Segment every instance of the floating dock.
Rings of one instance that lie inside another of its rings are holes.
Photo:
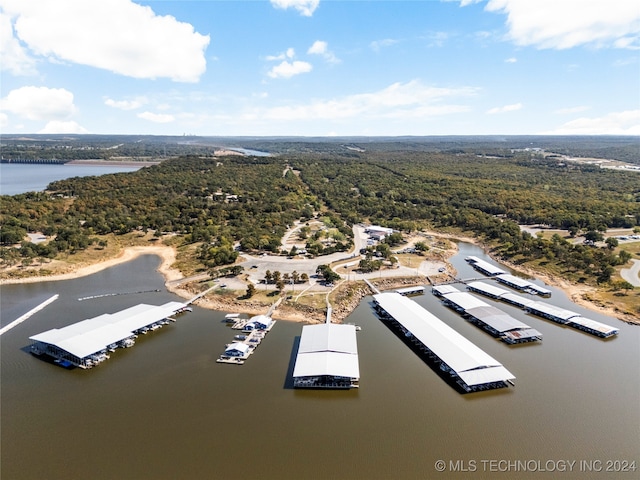
[[[238,314],[230,314],[225,317],[225,322],[233,321],[234,323],[231,328],[242,331],[245,335],[234,335],[234,342],[226,345],[223,354],[220,355],[216,362],[229,364],[242,365],[255,350],[265,337],[267,333],[271,330],[276,322],[267,315],[258,315],[248,319],[240,319]]]
[[[501,364],[478,347],[412,300],[394,292],[389,292],[374,295],[375,308],[381,319],[418,353],[443,377],[459,390],[464,393],[508,387],[513,384],[514,376]]]
[[[113,352],[118,348],[128,348],[133,346],[138,335],[154,331],[169,323],[170,320],[176,321],[170,316],[190,310],[187,304],[178,302],[169,302],[159,306],[140,304],[112,314],[104,314],[94,318],[81,321],[59,329],[54,329],[29,337],[32,342],[31,351],[34,355],[45,355],[55,359],[56,363],[66,367],[77,367],[85,369],[91,368],[110,358],[108,352]]]
[[[559,324],[568,326],[602,338],[608,338],[619,333],[619,329],[585,317],[576,312],[558,307],[547,303],[520,296],[505,289],[489,284],[477,281],[469,283],[466,287],[471,291],[476,292],[497,300],[503,301],[521,308],[529,313],[552,321]],[[446,291],[450,292],[450,286],[442,286],[436,287],[440,289],[447,287]]]
[[[473,256],[469,256],[464,259],[470,264],[470,265],[478,271],[488,276],[494,276],[508,273],[506,271],[496,266],[477,257]]]
[[[462,292],[450,285],[438,287],[433,287],[434,294],[442,298],[444,304],[460,313],[472,323],[481,328],[493,336],[509,344],[516,344],[542,340],[542,334],[528,325],[512,317],[498,308],[494,307],[466,292]]]
[[[404,296],[413,295],[420,295],[424,294],[425,288],[424,286],[415,286],[411,287],[407,287],[394,290],[398,293]]]
[[[531,314],[545,318],[559,324],[568,326],[602,338],[608,338],[618,334],[620,329],[583,317],[578,313],[542,302],[535,302],[526,306],[525,310]]]
[[[303,326],[298,352],[293,374],[294,388],[337,389],[359,388],[359,365],[356,336],[356,325],[351,325],[324,323],[324,324]]]
[[[545,296],[546,297],[551,296],[551,291],[534,283],[516,276],[512,275],[498,267],[475,256],[468,256],[465,260],[474,268],[484,274],[495,279],[499,282],[518,290],[535,295]]]

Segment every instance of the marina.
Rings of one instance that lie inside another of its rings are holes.
[[[249,439],[261,448],[251,449],[252,461],[264,466],[256,476],[266,479],[301,478],[310,479],[462,478],[464,474],[435,473],[434,461],[458,457],[461,450],[467,458],[640,458],[638,441],[640,384],[629,379],[639,378],[640,329],[575,305],[558,289],[553,290],[554,304],[621,329],[614,341],[602,342],[511,307],[513,317],[537,327],[544,335],[544,344],[530,348],[509,348],[466,321],[430,293],[412,299],[504,365],[517,377],[517,387],[460,395],[378,319],[367,296],[346,321],[363,326],[357,336],[362,388],[346,390],[294,388],[291,380],[302,324],[279,320],[255,358],[241,368],[222,367],[214,361],[238,332],[224,322],[225,313],[194,306],[191,313],[175,325],[137,339],[135,347],[116,351],[104,368],[67,370],[30,358],[28,336],[62,325],[61,318],[88,318],[130,307],[131,297],[119,296],[78,303],[77,298],[109,291],[162,289],[163,279],[156,271],[159,259],[149,255],[79,280],[3,286],[2,317],[11,321],[56,293],[60,298],[0,338],[2,362],[2,449],[1,478],[63,480],[71,477],[104,480],[119,478],[166,480],[181,478],[217,478],[246,462]],[[464,262],[464,254],[482,255],[478,248],[461,244],[461,256],[452,260],[461,276],[472,277],[474,270]],[[162,304],[180,298],[166,291],[137,295],[134,303]],[[562,479],[605,478],[580,472],[563,472]],[[52,441],[52,431],[58,439],[78,439],[80,447],[71,449],[68,441]],[[309,463],[323,465],[322,469],[311,469]]]
[[[98,365],[110,358],[109,352],[113,353],[117,348],[129,348],[133,346],[138,335],[154,331],[175,320],[172,315],[185,312],[189,308],[185,303],[177,302],[168,302],[160,306],[140,304],[112,314],[105,314],[69,325],[65,327],[52,329],[29,337],[32,342],[30,349],[31,353],[37,356],[45,356],[51,358],[58,364],[66,368],[78,367],[82,369],[88,369]]]
[[[434,286],[431,291],[442,299],[444,304],[455,310],[472,323],[478,326],[493,336],[509,344],[517,344],[542,340],[542,334],[537,330],[505,313],[501,310],[475,297],[469,293],[460,291],[450,285],[441,286]]]
[[[466,393],[503,388],[514,384],[515,377],[499,362],[415,302],[395,292],[374,294],[375,309],[381,319],[418,353],[419,353],[436,372],[462,393]]]

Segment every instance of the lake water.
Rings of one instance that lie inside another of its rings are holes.
[[[139,338],[134,348],[116,351],[107,362],[91,370],[66,370],[27,354],[30,335],[140,303],[160,304],[178,298],[164,290],[157,256],[142,256],[135,260],[77,280],[2,286],[1,321],[5,325],[58,292],[61,298],[0,337],[2,374],[1,478],[6,479],[219,479],[239,476],[258,479],[393,479],[486,478],[613,479],[638,478],[638,472],[611,473],[604,470],[623,468],[617,461],[640,462],[640,328],[576,307],[556,288],[548,301],[620,328],[619,337],[607,341],[531,316],[500,302],[495,305],[544,333],[543,343],[511,347],[493,338],[445,307],[430,292],[414,299],[506,366],[517,378],[513,388],[460,396],[400,341],[373,313],[367,296],[347,320],[363,327],[357,334],[361,376],[359,391],[304,391],[289,389],[295,343],[303,325],[280,320],[244,366],[222,365],[214,361],[235,333],[222,323],[224,313],[197,308],[159,331]],[[467,254],[489,259],[475,246],[463,244],[453,262],[462,278],[479,276],[463,259]],[[80,301],[92,294],[132,293]],[[157,288],[162,292],[135,294]]]
[[[0,195],[14,195],[34,191],[43,191],[50,182],[75,177],[80,177],[113,173],[137,171],[140,167],[94,166],[95,165],[67,164],[62,165],[46,164],[14,164],[0,163]]]

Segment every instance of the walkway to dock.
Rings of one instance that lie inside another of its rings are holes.
[[[0,336],[26,320],[34,314],[43,309],[51,303],[59,298],[59,294],[56,294],[51,297],[37,306],[20,317],[14,321],[8,324],[0,329]]]
[[[379,294],[381,293],[368,279],[364,278],[364,281],[374,293],[375,294]]]
[[[198,294],[186,302],[187,305],[193,304],[195,302],[206,295],[210,292],[217,288],[218,288],[219,285],[215,285]]]

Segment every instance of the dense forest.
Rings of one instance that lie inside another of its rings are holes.
[[[151,158],[162,159],[190,155],[212,155],[216,149],[228,149],[241,148],[267,152],[276,155],[290,155],[319,153],[351,157],[357,157],[357,153],[408,153],[476,154],[513,158],[522,150],[543,150],[561,155],[615,160],[640,165],[640,148],[637,137],[619,136],[454,136],[404,137],[207,137],[185,136],[109,135],[3,135],[0,144],[2,161],[13,159],[59,159],[63,160],[137,158]]]
[[[426,228],[451,228],[471,233],[495,245],[501,255],[521,259],[544,258],[583,278],[608,282],[614,266],[627,262],[627,252],[572,243],[563,238],[544,239],[522,232],[517,224],[542,224],[569,230],[572,235],[602,233],[611,228],[640,226],[640,174],[601,169],[594,165],[565,162],[519,148],[518,142],[505,148],[483,139],[483,146],[466,141],[454,149],[451,139],[428,143],[430,148],[417,148],[414,143],[378,140],[367,143],[320,142],[336,150],[333,154],[313,147],[314,142],[306,142],[295,152],[266,157],[240,156],[185,155],[132,173],[70,179],[51,183],[46,192],[0,197],[0,240],[4,262],[16,262],[21,257],[54,257],[60,252],[78,251],[110,234],[119,235],[134,231],[153,231],[158,236],[169,233],[177,234],[183,244],[198,244],[198,260],[205,267],[234,263],[238,250],[278,252],[284,231],[295,221],[305,222],[318,215],[342,233],[340,241],[325,252],[318,239],[309,238],[308,250],[316,255],[350,248],[350,225],[361,221],[385,225],[407,233]],[[26,233],[39,231],[55,239],[38,245],[23,241]],[[631,151],[628,143],[610,142],[605,148]],[[584,152],[598,150],[597,142],[581,144]],[[270,145],[286,151],[291,146],[287,142]],[[258,148],[266,146],[257,140],[243,145]],[[570,142],[564,148],[576,155]],[[494,154],[499,150],[509,154],[489,155],[491,148]],[[20,250],[10,246],[22,242]],[[165,150],[160,141],[157,148]]]

